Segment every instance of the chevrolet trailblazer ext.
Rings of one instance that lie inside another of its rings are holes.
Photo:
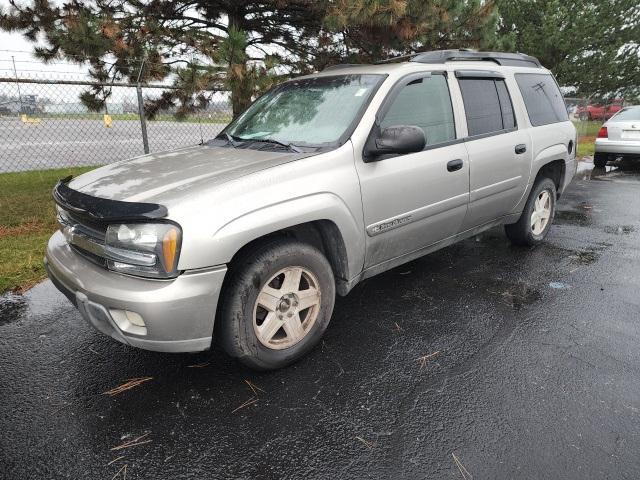
[[[514,54],[450,50],[421,53],[375,65],[342,65],[283,83],[261,97],[216,138],[203,145],[149,155],[108,165],[73,179],[62,179],[53,190],[61,229],[49,240],[45,261],[51,280],[76,306],[89,324],[120,342],[145,349],[170,352],[192,352],[210,349],[214,337],[229,354],[256,369],[275,369],[294,362],[317,344],[331,319],[335,294],[346,295],[359,281],[503,223],[512,243],[532,246],[543,241],[553,220],[556,201],[575,174],[576,133],[555,80],[534,57]]]

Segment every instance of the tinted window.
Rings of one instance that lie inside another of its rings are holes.
[[[504,80],[496,80],[495,85],[497,90],[501,108],[502,113],[503,129],[509,129],[514,128],[516,124],[514,113],[510,96]]]
[[[503,121],[498,92],[493,78],[483,79],[466,78],[464,79],[458,79],[462,93],[466,116],[469,136],[471,136],[503,130]]]
[[[444,75],[434,75],[415,80],[404,87],[393,101],[381,122],[381,128],[398,125],[409,125],[421,127],[425,133],[427,145],[436,144],[455,139],[455,130],[454,119],[451,101],[446,79]]]
[[[545,74],[516,74],[515,77],[523,97],[531,124],[537,126],[560,122],[568,120],[567,110],[562,96],[555,81],[551,75]]]

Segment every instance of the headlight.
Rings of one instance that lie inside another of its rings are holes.
[[[124,273],[155,278],[170,278],[178,275],[177,267],[181,244],[181,230],[177,225],[169,223],[157,223],[155,224],[117,224],[108,226],[105,242],[105,252],[109,269]]]

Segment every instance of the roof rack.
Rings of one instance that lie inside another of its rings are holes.
[[[503,66],[516,66],[542,68],[542,66],[537,58],[527,55],[519,53],[491,52],[484,52],[467,49],[459,49],[455,50],[444,50],[421,52],[388,59],[376,63],[381,64],[403,61],[431,64],[437,64],[444,63],[448,61],[490,61]]]
[[[333,70],[362,66],[366,64],[334,64],[336,65],[331,65],[326,67],[322,70],[323,72]]]

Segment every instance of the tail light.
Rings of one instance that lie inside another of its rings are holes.
[[[608,138],[608,132],[607,127],[603,126],[604,127],[601,127],[598,133],[597,138]]]

